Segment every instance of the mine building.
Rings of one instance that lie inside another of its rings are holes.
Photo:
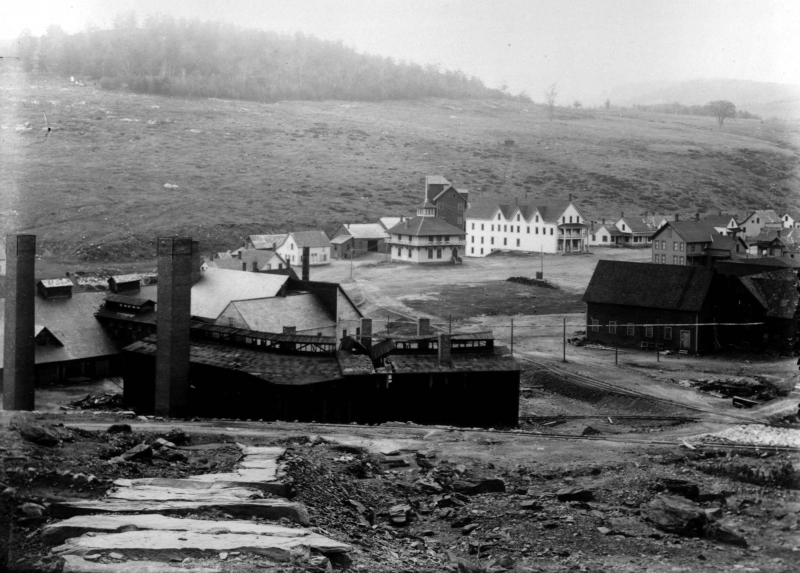
[[[398,223],[388,231],[391,237],[389,241],[392,261],[424,265],[449,264],[461,264],[466,241],[464,231],[437,217],[437,209],[435,205],[426,201],[417,207],[417,216]]]

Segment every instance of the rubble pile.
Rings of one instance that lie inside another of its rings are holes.
[[[732,427],[716,433],[699,436],[700,441],[708,443],[724,443],[763,446],[793,447],[800,448],[800,429],[773,427],[758,424],[751,424]]]
[[[558,286],[546,280],[527,277],[517,276],[519,277],[510,277],[506,279],[508,282],[512,282],[529,286],[533,286],[557,290],[559,290]]]
[[[122,394],[116,393],[107,393],[96,395],[88,395],[85,397],[69,403],[68,409],[93,410],[120,411],[124,410],[123,403],[123,398]]]
[[[791,387],[770,378],[759,376],[753,377],[733,377],[721,379],[713,378],[698,378],[678,380],[672,380],[672,382],[684,387],[693,388],[720,398],[729,398],[738,397],[747,398],[758,401],[768,401],[787,394]]]

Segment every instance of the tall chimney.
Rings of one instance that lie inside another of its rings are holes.
[[[157,416],[178,417],[186,415],[188,407],[189,391],[189,368],[192,260],[193,240],[189,237],[160,237],[158,241],[158,299],[155,399],[155,412]]]
[[[698,212],[696,212],[695,216],[695,220],[698,221],[700,220],[700,213]]]
[[[440,333],[438,336],[438,356],[439,362],[449,362],[451,358],[451,334],[447,333]]]
[[[624,216],[624,211],[622,211],[621,214],[621,218],[624,218],[625,214]]]
[[[275,252],[277,251],[277,244],[278,243],[274,242],[272,244],[272,251]]]
[[[4,345],[3,410],[35,410],[35,296],[34,275],[36,235],[8,235],[6,239],[6,255],[7,259]]]
[[[302,281],[310,281],[310,247],[303,247],[302,252]]]
[[[361,318],[361,344],[367,348],[370,348],[372,345],[372,319],[368,318]]]
[[[675,216],[675,222],[679,222],[679,213],[676,213]]]
[[[417,323],[417,336],[424,336],[429,333],[430,327],[430,318],[425,318],[419,317]]]
[[[200,245],[199,241],[192,241],[192,284],[197,283],[201,277],[201,264]]]

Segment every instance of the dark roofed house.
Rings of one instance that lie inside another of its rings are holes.
[[[134,274],[128,274],[126,275],[119,275],[113,276],[108,279],[109,289],[110,291],[115,293],[132,292],[138,292],[141,286],[140,281],[140,275]]]
[[[394,420],[409,420],[422,423],[493,427],[515,426],[518,420],[519,366],[504,347],[496,347],[490,332],[437,337],[425,336],[425,348],[406,338],[406,351],[393,355],[382,354],[374,360],[366,353],[353,351],[357,343],[337,351],[337,338],[291,334],[273,334],[195,322],[191,327],[190,372],[192,383],[190,406],[193,415],[343,423],[379,423]],[[143,412],[153,411],[156,336],[152,336],[126,346],[125,404]],[[487,388],[487,375],[491,375],[491,386]]]
[[[707,268],[600,260],[583,298],[587,305],[587,338],[591,341],[609,345],[664,348],[694,353],[708,352],[714,349],[714,333],[712,328],[695,326],[712,320],[709,297],[714,271]]]
[[[465,232],[459,228],[436,216],[437,208],[431,203],[426,201],[417,208],[417,216],[397,224],[388,231],[391,237],[389,241],[392,261],[419,264],[456,264],[461,263],[461,257],[465,243]]]
[[[652,238],[652,262],[660,264],[713,267],[718,261],[746,255],[748,246],[743,238],[737,235],[721,235],[712,221],[700,220],[689,220],[687,221],[671,221],[656,231]]]
[[[372,252],[381,253],[387,252],[386,240],[390,237],[387,231],[379,222],[369,224],[343,224],[337,231],[331,241],[333,251],[332,255],[336,258],[345,258],[353,255],[357,256]]]
[[[436,217],[444,220],[451,225],[465,231],[465,226],[464,214],[469,206],[469,193],[467,189],[454,187],[447,179],[441,176],[425,176],[425,186],[424,201],[433,205],[436,210]]]

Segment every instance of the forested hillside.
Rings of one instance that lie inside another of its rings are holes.
[[[58,26],[51,26],[46,35],[38,38],[24,32],[18,42],[18,55],[25,71],[57,74],[95,80],[106,89],[126,88],[134,92],[179,96],[228,98],[272,102],[282,100],[355,100],[372,101],[434,97],[453,99],[512,97],[503,91],[487,88],[481,80],[458,71],[443,71],[434,65],[423,66],[359,53],[339,42],[324,41],[298,33],[292,36],[258,30],[244,29],[223,23],[179,20],[169,17],[149,17],[139,25],[133,15],[117,18],[112,29],[91,29],[75,34],[66,34]]]

